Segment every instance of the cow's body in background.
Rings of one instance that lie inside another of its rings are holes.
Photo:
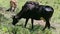
[[[15,16],[14,15],[12,24],[15,25],[21,18],[25,18],[26,19],[25,26],[25,28],[30,17],[31,19],[32,27],[33,29],[33,20],[40,20],[41,16],[42,17],[45,19],[46,23],[45,27],[43,29],[44,31],[46,27],[50,28],[50,22],[49,21],[52,16],[52,15],[54,11],[54,9],[52,7],[43,5],[39,5],[37,2],[33,2],[29,1],[31,2],[26,2],[24,6],[23,6],[21,11]]]

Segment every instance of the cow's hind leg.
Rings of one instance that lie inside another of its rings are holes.
[[[50,28],[50,24],[49,19],[46,19],[46,23],[44,28],[42,29],[44,30],[48,27],[49,30]]]

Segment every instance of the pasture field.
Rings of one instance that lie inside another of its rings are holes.
[[[29,0],[17,0],[18,2],[18,7],[15,12],[9,12],[4,10],[7,10],[9,7],[9,1],[11,0],[0,0],[0,34],[60,34],[60,0],[34,0],[32,1],[37,1],[38,2],[42,5],[48,5],[53,7],[54,8],[54,12],[50,22],[51,26],[55,27],[53,28],[55,29],[50,28],[52,29],[47,29],[44,31],[42,31],[42,28],[44,28],[44,26],[39,24],[35,24],[35,23],[39,23],[35,21],[34,24],[34,28],[35,29],[31,30],[31,24],[29,19],[29,21],[26,28],[24,28],[24,23],[25,25],[24,21],[25,23],[25,19],[21,19],[16,25],[17,26],[14,26],[10,23],[12,23],[12,16],[13,14],[17,14],[21,9],[25,2]],[[2,10],[1,8],[2,6]],[[42,24],[44,24],[43,22]]]

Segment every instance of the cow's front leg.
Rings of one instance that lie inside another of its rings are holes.
[[[27,23],[29,19],[30,18],[27,18],[24,26],[26,28]]]

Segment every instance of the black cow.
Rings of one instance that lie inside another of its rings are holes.
[[[41,16],[42,17],[45,19],[46,23],[45,27],[43,29],[44,31],[47,27],[50,28],[50,22],[49,21],[52,16],[52,15],[54,11],[54,9],[52,7],[43,5],[39,5],[39,3],[35,2],[30,1],[26,2],[24,6],[23,6],[21,11],[15,16],[14,15],[12,24],[15,25],[21,18],[25,18],[26,19],[25,26],[25,28],[30,17],[31,19],[32,27],[33,29],[33,20],[35,19],[36,20],[40,20]]]

